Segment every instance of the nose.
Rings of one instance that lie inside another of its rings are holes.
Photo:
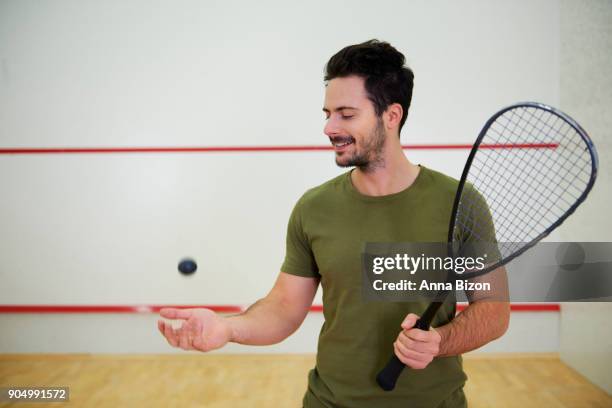
[[[336,120],[332,118],[329,118],[326,123],[324,127],[324,133],[329,137],[331,137],[336,136],[340,134],[340,128]]]

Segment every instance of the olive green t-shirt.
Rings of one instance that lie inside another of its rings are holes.
[[[393,343],[401,330],[400,324],[408,313],[421,314],[428,307],[426,303],[365,302],[362,296],[361,252],[365,242],[446,242],[454,197],[458,184],[457,180],[421,166],[420,172],[412,185],[399,193],[383,196],[367,196],[358,192],[351,183],[350,171],[306,192],[295,205],[288,226],[286,255],[281,271],[294,275],[319,278],[323,292],[323,310],[325,321],[320,331],[316,367],[309,373],[308,386],[304,400],[304,408],[417,407],[464,406],[465,402],[461,389],[466,379],[460,356],[435,358],[424,370],[404,370],[397,383],[395,390],[388,392],[381,390],[375,380],[377,374],[385,365],[393,352]],[[443,325],[454,319],[455,303],[451,300],[445,303],[432,323],[433,327]]]

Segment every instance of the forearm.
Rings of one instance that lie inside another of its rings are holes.
[[[476,349],[493,340],[502,336],[507,329],[509,322],[509,302],[499,302],[481,301],[472,303],[451,322],[435,329],[441,336],[439,356],[449,356],[461,354]]]
[[[231,334],[230,341],[241,344],[250,345],[268,345],[277,343],[283,340],[293,333],[299,326],[305,317],[305,313],[295,310],[295,306],[288,304],[281,299],[268,296],[258,301],[251,306],[243,313],[239,315],[228,317],[227,320],[230,326]]]

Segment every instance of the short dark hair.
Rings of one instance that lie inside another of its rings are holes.
[[[373,39],[363,43],[347,46],[332,56],[326,65],[324,81],[328,81],[335,78],[356,75],[364,78],[366,91],[370,100],[374,106],[376,114],[380,117],[390,104],[399,103],[403,109],[403,114],[400,124],[400,132],[406,120],[412,97],[414,75],[411,69],[405,65],[405,59],[404,55],[388,43]]]

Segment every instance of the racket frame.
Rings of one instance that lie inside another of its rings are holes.
[[[468,279],[485,274],[495,269],[508,263],[532,247],[538,242],[547,236],[567,219],[587,197],[591,190],[595,182],[597,175],[599,161],[595,147],[591,139],[583,128],[573,119],[566,114],[557,109],[545,104],[536,102],[522,102],[510,105],[502,109],[489,118],[480,132],[472,148],[468,157],[461,176],[455,196],[449,224],[449,230],[447,240],[449,247],[449,256],[454,256],[453,250],[454,230],[462,194],[474,158],[479,149],[482,142],[492,124],[501,116],[508,111],[520,108],[534,108],[544,110],[554,115],[559,117],[567,123],[581,136],[587,147],[591,157],[591,177],[585,189],[569,209],[555,222],[531,241],[518,250],[507,257],[501,259],[495,263],[488,266],[477,272],[464,274],[464,278]]]

